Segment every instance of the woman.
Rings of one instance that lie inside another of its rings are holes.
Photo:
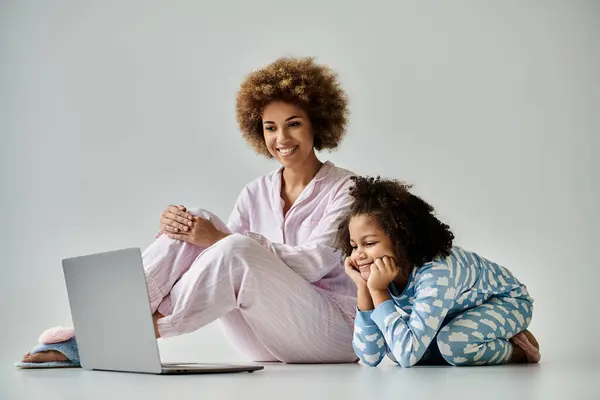
[[[347,121],[347,99],[335,75],[328,67],[316,64],[312,58],[282,58],[248,76],[241,86],[237,99],[237,119],[244,137],[257,153],[278,160],[281,168],[248,184],[240,194],[227,225],[208,211],[187,209],[182,206],[169,206],[161,217],[161,230],[158,239],[142,254],[157,337],[170,337],[194,331],[215,320],[219,321],[229,342],[244,355],[257,362],[276,361],[287,363],[355,362],[357,358],[352,348],[353,321],[356,304],[356,295],[352,281],[347,277],[335,246],[337,228],[349,209],[350,172],[318,159],[314,150],[337,148],[344,134]],[[40,339],[43,344],[24,357],[23,363],[55,362],[78,363],[75,338],[61,329],[47,332]]]

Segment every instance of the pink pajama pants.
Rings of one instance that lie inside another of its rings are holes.
[[[353,321],[331,298],[329,294],[317,288],[295,273],[275,255],[250,238],[240,234],[232,234],[209,248],[203,249],[162,235],[143,252],[143,260],[150,297],[152,311],[158,310],[165,317],[158,320],[158,329],[161,337],[169,337],[194,331],[218,319],[226,337],[234,348],[254,361],[278,361],[286,363],[318,363],[355,362],[357,358],[352,347]],[[230,232],[225,224],[214,215],[204,210],[191,210],[192,214],[210,219],[219,230]]]

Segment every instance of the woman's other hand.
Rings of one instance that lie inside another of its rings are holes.
[[[183,206],[169,205],[162,214],[160,218],[160,231],[168,234],[171,233],[185,234],[189,233],[193,223],[193,216],[187,212],[187,208]]]
[[[217,229],[211,220],[196,216],[192,216],[192,223],[191,228],[179,233],[166,233],[171,238],[177,240],[181,240],[197,246],[205,248],[211,246],[229,235]]]

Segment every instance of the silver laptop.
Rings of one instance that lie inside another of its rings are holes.
[[[127,249],[66,259],[62,262],[82,369],[163,374],[192,374],[250,372],[263,369],[263,366],[174,363],[162,364],[154,329],[140,250],[136,248]]]

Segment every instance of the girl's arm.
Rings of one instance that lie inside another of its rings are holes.
[[[397,363],[386,343],[382,333],[377,325],[370,318],[374,307],[372,298],[366,285],[358,289],[358,308],[355,321],[354,334],[352,345],[356,354],[365,365],[375,367],[382,361],[386,354],[395,362]]]
[[[423,355],[431,342],[435,337],[442,323],[448,312],[452,307],[456,298],[457,290],[452,269],[443,262],[427,263],[421,267],[415,285],[415,296],[412,311],[406,322],[397,310],[392,300],[386,300],[376,306],[375,310],[371,313],[370,318],[380,330],[394,357],[402,367],[409,367],[415,365]],[[375,305],[379,302],[375,299]]]
[[[377,366],[383,359],[387,352],[387,346],[382,333],[377,325],[370,318],[373,311],[372,301],[367,288],[365,293],[359,290],[358,295],[359,308],[356,314],[354,330],[354,335],[352,344],[356,354],[364,365],[373,367]],[[362,311],[360,307],[361,303],[361,296],[363,299],[363,303],[366,295],[371,303],[371,307]]]

